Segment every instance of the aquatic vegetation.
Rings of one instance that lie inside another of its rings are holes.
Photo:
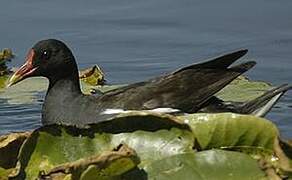
[[[105,81],[104,73],[98,65],[94,65],[93,67],[85,69],[86,70],[81,70],[79,73],[79,78],[86,83],[87,83],[92,86],[104,85]]]
[[[12,148],[19,150],[17,159],[15,153],[9,160],[1,155],[0,160],[0,175],[4,176],[31,179],[41,178],[64,179],[89,179],[93,178],[108,179],[114,178],[119,179],[186,179],[190,177],[209,179],[247,179],[251,177],[258,179],[268,179],[272,177],[287,177],[291,171],[290,159],[291,155],[288,150],[292,148],[288,143],[283,149],[283,142],[279,143],[279,133],[275,125],[267,120],[248,115],[241,115],[229,113],[213,114],[195,114],[177,117],[169,115],[152,114],[141,111],[120,115],[108,121],[90,125],[86,128],[80,128],[62,125],[52,125],[42,127],[28,134],[16,136],[12,134],[0,139],[0,150]],[[19,149],[19,145],[23,142],[23,137],[27,138]],[[14,162],[18,163],[8,163],[8,161]],[[17,146],[10,145],[17,144]]]
[[[8,68],[6,63],[9,61],[11,61],[11,60],[14,56],[11,49],[6,49],[8,48],[4,49],[1,51],[0,52],[0,76],[6,75],[10,73],[10,70]],[[1,81],[0,83],[1,85]]]
[[[11,72],[7,65],[7,62],[12,61],[10,60],[14,58],[14,56],[11,49],[7,49],[7,48],[0,51],[0,89],[4,88],[9,76],[8,76]]]
[[[270,89],[271,89],[272,85],[266,82],[262,81],[253,81],[244,76],[240,76],[240,77],[236,79],[216,94],[216,96],[225,101],[243,102],[255,99],[261,95],[266,91]]]

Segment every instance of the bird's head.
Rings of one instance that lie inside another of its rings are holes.
[[[33,46],[28,52],[26,57],[25,62],[10,78],[8,83],[8,87],[13,85],[25,79],[30,77],[41,76],[48,78],[50,80],[65,78],[70,76],[74,76],[78,75],[77,66],[73,55],[69,48],[62,42],[58,40],[53,39],[44,40],[40,41]]]

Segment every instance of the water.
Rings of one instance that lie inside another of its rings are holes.
[[[49,38],[57,38],[66,42],[72,49],[78,61],[78,65],[82,68],[98,64],[104,69],[108,81],[112,83],[126,83],[139,81],[171,71],[184,65],[200,61],[218,54],[241,48],[246,48],[250,50],[247,58],[255,59],[259,64],[247,74],[254,80],[265,80],[277,85],[283,83],[291,82],[292,62],[292,1],[286,0],[279,1],[265,0],[254,1],[250,0],[243,1],[225,0],[214,2],[207,0],[203,1],[195,0],[154,0],[142,1],[132,0],[114,1],[106,0],[76,1],[72,0],[60,1],[47,1],[29,0],[23,1],[10,0],[1,3],[0,20],[1,24],[0,33],[0,48],[11,47],[18,56],[10,65],[17,66],[22,64],[27,51],[37,40]],[[3,98],[0,102],[0,134],[15,131],[32,129],[39,126],[41,102],[30,105],[9,105]],[[292,94],[290,91],[267,117],[274,121],[281,130],[282,136],[292,138],[292,123],[291,106]]]

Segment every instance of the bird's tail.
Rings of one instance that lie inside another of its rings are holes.
[[[285,93],[287,91],[292,89],[292,85],[287,84],[283,84],[268,91],[264,93],[264,94],[257,98],[248,102],[243,105],[240,113],[245,114],[252,114],[259,117],[264,117],[272,108]]]

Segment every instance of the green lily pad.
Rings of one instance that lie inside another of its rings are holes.
[[[174,121],[167,116],[163,117],[143,113],[141,114],[126,116],[120,116],[115,119],[90,126],[86,129],[80,129],[75,127],[59,126],[55,125],[51,126],[43,127],[33,132],[23,145],[19,157],[20,173],[17,177],[22,177],[26,176],[27,179],[32,179],[38,176],[39,172],[43,171],[47,172],[56,166],[66,163],[76,161],[80,159],[99,155],[105,151],[109,151],[121,143],[125,143],[131,148],[135,150],[141,161],[141,165],[145,165],[155,160],[170,156],[175,154],[187,152],[192,152],[193,143],[194,141],[193,136],[189,128],[184,125]]]
[[[197,148],[203,150],[215,148],[225,148],[244,147],[242,148],[252,147],[261,148],[272,152],[273,150],[274,143],[279,134],[277,127],[270,121],[265,119],[249,115],[242,115],[230,113],[206,114],[208,113],[199,113],[183,116],[180,118],[191,127],[197,141]]]
[[[265,82],[261,81],[252,81],[247,78],[244,76],[240,76],[216,94],[215,96],[225,101],[240,102],[244,102],[252,100],[260,96],[265,92],[272,88],[273,87],[269,84]]]
[[[83,180],[96,179],[109,179],[114,177],[119,176],[130,170],[134,168],[139,164],[139,160],[135,152],[131,149],[125,145],[120,145],[118,148],[108,152],[104,152],[100,155],[90,157],[81,159],[74,162],[66,163],[53,168],[47,172],[41,172],[40,177],[42,179],[58,179],[56,178],[62,179],[70,176],[71,179],[79,179]]]
[[[48,81],[44,78],[36,77],[32,78],[30,78],[23,81],[11,87],[0,90],[0,98],[5,99],[6,99],[9,104],[27,104],[36,103],[38,100],[38,93],[46,91],[48,85]],[[6,85],[6,81],[4,85],[5,87]]]
[[[77,179],[94,176],[100,179],[164,179],[168,178],[173,179],[187,177],[200,177],[204,179],[215,179],[219,177],[225,179],[253,177],[260,178],[265,178],[265,173],[272,177],[287,177],[291,171],[290,161],[283,152],[277,140],[278,134],[277,128],[268,120],[247,115],[239,115],[230,113],[210,114],[195,114],[178,117],[168,115],[150,114],[146,112],[134,112],[127,114],[122,114],[111,120],[90,125],[85,128],[80,128],[62,125],[52,125],[43,127],[34,131],[21,147],[17,165],[15,169],[1,169],[0,173],[20,178],[34,179],[40,175],[51,177],[59,177],[71,179],[77,172]],[[80,162],[86,162],[94,157],[99,157],[104,153],[112,150],[121,143],[126,144],[137,153],[140,160],[138,167],[128,159],[108,165],[105,171],[91,163],[79,167]],[[117,171],[113,167],[118,167],[125,162],[132,166],[125,165],[125,170]]]
[[[242,153],[219,150],[209,150],[196,153],[188,153],[176,155],[156,161],[144,168],[148,175],[148,179],[170,180],[185,179],[190,179],[215,180],[220,179],[229,180],[241,180],[252,179],[256,180],[263,179],[268,179],[263,171],[259,167],[257,161],[251,158],[247,155]]]
[[[242,152],[257,160],[261,161],[276,169],[286,169],[283,171],[289,171],[286,167],[290,167],[285,161],[286,157],[282,156],[281,154],[276,152],[279,145],[278,140],[279,133],[277,127],[272,122],[265,119],[249,115],[242,115],[230,113],[208,114],[201,114],[193,114],[180,117],[182,121],[188,124],[191,128],[195,136],[196,141],[194,148],[202,151],[216,148],[217,149],[221,149]],[[285,168],[282,167],[285,163]]]

